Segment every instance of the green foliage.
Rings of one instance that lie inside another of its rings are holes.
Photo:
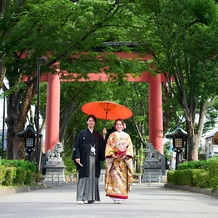
[[[188,1],[188,5],[187,5],[191,13],[195,16],[198,21],[206,24],[207,25],[209,24],[217,18],[215,15],[217,12],[217,7],[216,9],[214,0],[190,0],[192,1]]]
[[[210,162],[215,162],[213,161],[217,162],[218,161],[218,157],[214,156],[207,160],[206,160],[190,161],[181,163],[178,165],[178,169],[180,170],[185,169],[202,169],[209,170],[209,166]]]
[[[177,182],[181,185],[185,185],[192,186],[193,184],[193,179],[192,170],[190,169],[186,169],[188,170],[178,170],[177,173],[178,174],[177,177],[178,175]]]
[[[211,160],[209,163],[209,175],[211,179],[210,182],[210,184],[212,188],[217,190],[218,188],[218,160]]]
[[[190,170],[191,172],[191,176],[192,180],[191,182],[191,186],[202,188],[202,187],[206,188],[209,187],[208,178],[209,180],[209,172],[207,170],[201,169],[193,169],[195,170]]]
[[[176,178],[175,173],[176,171],[171,170],[167,172],[167,182],[170,184],[176,184]]]
[[[3,159],[1,160],[0,171],[0,180],[2,183],[2,184],[6,186],[17,185],[29,185],[37,182],[41,180],[41,174],[37,173],[35,164],[28,161],[18,160],[7,160]],[[1,175],[3,179],[1,180]]]
[[[182,86],[178,86],[178,92],[174,91],[174,95],[177,102],[188,102],[196,97],[197,101],[190,105],[201,105],[196,103],[201,101],[199,96],[206,98],[211,96],[212,90],[216,89],[216,84],[211,82],[216,74],[217,68],[216,60],[210,56],[217,51],[216,26],[217,5],[211,0],[192,0],[186,1],[182,0],[168,1],[125,1],[124,5],[122,1],[77,1],[76,5],[73,1],[53,0],[41,1],[39,5],[34,1],[17,1],[14,5],[10,4],[0,22],[1,37],[0,50],[5,58],[4,64],[10,85],[9,93],[12,99],[17,99],[19,106],[14,108],[22,108],[20,102],[28,98],[22,93],[27,93],[29,87],[26,87],[26,92],[22,91],[23,87],[17,85],[22,83],[17,80],[24,75],[35,76],[36,58],[45,55],[47,51],[55,51],[50,56],[48,66],[42,66],[42,72],[50,70],[49,66],[57,61],[61,63],[60,68],[72,72],[79,72],[81,77],[87,77],[87,72],[98,72],[103,66],[110,66],[107,72],[117,73],[118,77],[114,87],[108,85],[96,83],[90,86],[84,91],[82,100],[79,92],[85,84],[77,83],[71,83],[71,90],[67,84],[61,100],[61,112],[67,112],[61,118],[61,141],[73,141],[77,131],[84,127],[84,115],[77,111],[85,101],[97,100],[115,100],[130,107],[134,113],[134,124],[128,121],[128,129],[136,145],[140,139],[146,140],[148,136],[148,115],[146,98],[147,94],[147,88],[145,84],[136,85],[123,83],[123,78],[126,72],[130,72],[136,75],[148,67],[145,63],[138,60],[133,61],[117,59],[112,53],[118,49],[124,51],[132,51],[132,49],[124,46],[118,48],[104,47],[110,53],[99,62],[99,53],[91,52],[87,55],[82,55],[81,52],[88,51],[93,51],[93,48],[102,48],[102,42],[137,41],[142,43],[138,48],[143,54],[148,53],[153,56],[151,73],[168,72],[173,75],[177,72],[182,72],[177,81],[190,86],[186,89]],[[20,58],[16,51],[28,50],[27,59]],[[189,99],[182,101],[181,89]],[[81,55],[80,59],[71,56],[76,52]],[[71,170],[70,160],[67,167]],[[104,123],[100,121],[99,129]],[[141,130],[139,135],[135,129]],[[33,81],[27,81],[31,85]],[[17,120],[18,125],[22,121]],[[185,82],[181,79],[185,77]],[[19,90],[14,88],[19,86]],[[13,96],[13,92],[18,94]],[[179,105],[175,103],[170,105]]]
[[[179,169],[174,171],[168,171],[167,176],[168,182],[171,184],[181,185],[185,185],[202,188],[210,188],[216,190],[218,189],[218,157],[214,157],[204,161],[192,161],[183,163],[179,165]]]
[[[28,161],[20,160],[10,160],[2,159],[1,162],[1,164],[5,166],[6,167],[17,167],[17,168],[19,167],[25,170],[31,170],[33,172],[37,172],[37,168],[36,164]]]
[[[18,167],[20,168],[16,168],[16,175],[14,181],[15,184],[18,185],[24,185],[24,184],[26,177],[26,171],[22,168]]]
[[[210,181],[209,172],[205,170],[195,169],[197,170],[194,170],[193,174],[193,178],[195,182],[193,183],[197,186],[195,187],[201,188],[205,188],[210,187],[210,183],[209,183]]]
[[[214,80],[217,76],[217,60],[216,56],[218,49],[218,43],[216,35],[218,28],[218,6],[216,1],[212,0],[173,0],[163,0],[150,3],[142,1],[137,2],[142,5],[138,9],[138,13],[147,15],[147,20],[144,20],[145,29],[141,30],[138,34],[146,41],[146,45],[144,49],[153,56],[151,67],[150,71],[154,73],[163,73],[168,80],[169,96],[165,101],[169,102],[172,98],[175,103],[167,106],[171,109],[175,105],[179,105],[182,109],[183,115],[184,114],[188,131],[188,160],[198,160],[197,153],[198,145],[202,132],[201,127],[204,122],[204,116],[200,117],[197,124],[196,119],[197,114],[206,114],[208,107],[212,105],[218,91],[218,87]],[[190,133],[197,132],[195,136]],[[176,111],[176,107],[171,111]]]
[[[27,2],[22,1],[16,2],[16,7],[10,6],[4,13],[0,22],[0,28],[5,30],[0,33],[1,37],[0,50],[4,56],[3,64],[6,70],[6,75],[10,85],[8,93],[10,99],[16,99],[15,104],[19,104],[19,111],[14,112],[18,114],[25,113],[23,109],[24,104],[29,105],[33,96],[26,95],[31,87],[29,85],[35,83],[36,58],[46,55],[49,50],[49,61],[41,66],[41,73],[46,72],[55,72],[51,67],[56,62],[60,62],[60,70],[64,70],[69,72],[69,77],[64,79],[73,78],[75,82],[71,84],[71,89],[66,88],[64,94],[65,98],[61,98],[61,111],[69,114],[62,117],[61,123],[63,123],[61,135],[61,141],[68,140],[72,134],[67,132],[65,135],[65,129],[69,128],[71,132],[75,135],[78,129],[82,129],[83,121],[84,116],[80,112],[76,111],[88,98],[89,102],[94,94],[95,99],[109,100],[107,99],[119,101],[117,95],[125,93],[125,91],[119,92],[115,90],[104,91],[96,90],[95,87],[100,85],[91,85],[83,92],[82,96],[86,96],[86,99],[81,99],[80,90],[88,84],[76,83],[76,82],[81,77],[87,78],[87,73],[92,72],[98,72],[106,66],[106,73],[112,72],[117,73],[116,84],[120,89],[126,72],[130,72],[136,76],[146,69],[145,61],[141,61],[138,59],[121,59],[114,55],[114,51],[122,51],[131,52],[136,48],[125,46],[104,46],[106,42],[131,42],[135,40],[137,35],[137,28],[141,28],[143,24],[142,16],[146,17],[145,15],[135,16],[137,8],[135,4],[130,1],[121,2],[117,1],[76,1],[78,2],[59,0],[54,0],[40,1],[39,5],[33,0]],[[29,82],[25,82],[24,91],[20,79],[24,75],[28,75]],[[101,59],[99,56],[101,50],[107,51]],[[127,104],[126,98],[121,98],[120,103]],[[18,115],[17,125],[25,121],[20,120]],[[75,72],[79,74],[79,78],[73,77]],[[143,116],[146,122],[148,116],[141,115],[141,121]],[[145,99],[146,92],[140,98]],[[137,104],[134,110],[140,110]],[[147,131],[142,137],[147,138]],[[17,151],[19,159],[24,157],[19,157],[20,153]],[[77,95],[77,100],[72,98]],[[30,102],[24,102],[27,98]],[[42,111],[43,118],[46,115]],[[17,129],[14,123],[13,128]],[[20,52],[25,50],[25,54]],[[89,52],[84,55],[84,51]],[[36,90],[32,90],[33,95]],[[69,100],[65,97],[69,95]],[[18,145],[8,145],[12,147]],[[136,41],[140,41],[139,37]],[[26,55],[26,59],[22,57]],[[111,79],[115,79],[112,75]],[[78,54],[75,58],[75,53]]]
[[[173,156],[172,154],[173,153],[169,151],[171,144],[170,140],[169,142],[168,140],[164,145],[164,151],[165,159],[167,160],[171,160]]]
[[[24,184],[27,185],[31,185],[33,182],[33,172],[31,170],[27,170],[26,173]]]
[[[16,167],[6,167],[5,182],[4,180],[3,185],[7,186],[11,186],[14,185],[14,180],[16,176]]]
[[[38,183],[36,182],[40,182],[40,179],[38,179],[38,175],[40,177],[42,177],[41,173],[32,172],[32,179],[31,184]]]
[[[208,161],[206,160],[201,160],[197,161],[192,161],[181,163],[178,165],[178,169],[180,170],[187,169],[203,169],[207,170],[208,168]]]
[[[66,166],[65,170],[67,171],[67,174],[71,174],[76,173],[76,166],[74,162],[73,162],[71,157],[67,156],[69,157],[63,156],[63,159],[64,163]]]
[[[134,157],[137,162],[138,165],[143,166],[146,156],[143,154],[145,154],[145,150],[147,149],[143,148],[140,148],[138,151],[138,155],[137,153]]]
[[[211,178],[210,181],[210,187],[215,190],[218,190],[218,176],[215,176]]]
[[[5,176],[6,170],[5,166],[1,165],[0,166],[0,186],[5,180]]]
[[[210,160],[209,163],[209,167],[208,167],[210,174],[211,177],[217,176],[218,174],[218,160],[212,159],[214,160]]]
[[[33,178],[34,184],[36,182],[37,183],[43,180],[43,177],[41,173],[33,173]]]
[[[72,160],[72,154],[73,148],[71,146],[73,145],[70,143],[66,143],[64,147],[64,152],[62,156],[62,158],[66,167],[65,170],[66,175],[68,174],[72,174],[76,172],[76,167],[75,163]]]
[[[148,84],[144,83],[134,83],[122,82],[110,82],[102,83],[104,82],[70,83],[61,83],[61,129],[60,128],[61,138],[64,142],[64,150],[63,159],[66,165],[66,170],[70,172],[75,172],[76,168],[71,159],[74,143],[80,130],[86,128],[86,116],[81,111],[82,105],[88,102],[97,101],[103,101],[107,100],[121,104],[131,109],[134,115],[134,123],[131,118],[125,121],[127,127],[125,131],[130,134],[133,142],[136,160],[136,164],[141,166],[145,157],[143,151],[144,149],[142,143],[140,143],[140,138],[144,142],[148,140],[148,121],[148,102],[147,98],[148,92]],[[107,121],[98,119],[95,128],[100,133],[105,125],[109,132],[115,121]],[[43,104],[45,105],[46,94],[45,93]],[[65,129],[66,131],[62,134],[62,129]],[[65,125],[68,121],[67,129]],[[73,110],[70,113],[70,111],[69,107]]]
[[[185,170],[181,170],[169,171],[167,174],[167,181],[171,184],[187,186],[198,187],[203,188],[208,188],[209,186],[209,172],[203,169],[183,169]]]

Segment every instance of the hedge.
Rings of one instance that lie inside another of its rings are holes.
[[[168,171],[167,176],[167,180],[169,184],[182,185],[187,186],[191,186],[201,188],[207,188],[211,189],[218,190],[218,158],[216,157],[215,157],[210,159],[202,161],[192,161],[179,164],[178,170]]]
[[[14,180],[16,176],[16,167],[8,167],[6,168],[5,181],[4,180],[3,185],[7,186],[11,186],[14,185]]]
[[[16,186],[31,185],[38,182],[42,180],[42,175],[39,173],[37,173],[37,169],[36,164],[28,161],[20,160],[9,160],[1,159],[0,162],[0,185],[9,186]]]
[[[25,169],[18,167],[20,168],[16,168],[16,175],[14,180],[15,184],[20,185],[24,185],[24,184],[26,177],[26,173]]]
[[[5,166],[1,165],[0,166],[0,186],[5,180],[5,176],[6,170]]]
[[[180,170],[168,171],[167,175],[167,179],[168,183],[172,184],[179,185],[189,186],[202,188],[203,187],[208,187],[209,185],[208,180],[209,176],[209,172],[203,169],[186,169],[184,170]]]

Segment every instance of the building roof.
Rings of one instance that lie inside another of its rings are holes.
[[[183,137],[183,136],[186,137],[187,136],[187,132],[184,130],[179,126],[177,126],[177,128],[172,132],[166,135],[166,138]]]
[[[209,138],[213,137],[218,131],[218,129],[213,129],[213,130],[206,134],[204,138],[206,139]]]

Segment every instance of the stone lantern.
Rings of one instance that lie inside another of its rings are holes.
[[[26,139],[25,140],[25,150],[28,155],[28,160],[31,162],[32,161],[31,154],[34,150],[35,152],[35,146],[36,132],[33,126],[32,125],[28,125],[26,128],[26,129],[16,135],[18,135],[18,137]],[[42,134],[40,134],[40,138],[42,138]]]
[[[184,151],[187,141],[187,132],[180,127],[178,125],[177,128],[172,132],[166,135],[166,138],[172,138],[173,140],[173,149],[176,153],[176,169],[178,168],[178,164],[182,161],[183,150]]]

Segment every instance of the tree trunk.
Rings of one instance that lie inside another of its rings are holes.
[[[191,122],[186,122],[187,127],[188,139],[187,138],[188,144],[188,161],[197,160],[198,160],[198,151],[200,144],[201,137],[202,135],[205,118],[208,107],[215,101],[216,97],[215,95],[214,97],[209,100],[211,101],[202,101],[200,105],[200,107],[199,118],[197,127],[195,127],[195,112],[190,113],[190,115],[187,120]],[[194,117],[194,119],[192,119],[190,118]],[[192,120],[192,122],[190,121]]]
[[[60,142],[63,143],[64,143],[64,139],[68,124],[70,122],[70,118],[72,117],[79,105],[74,103],[73,101],[72,101],[68,103],[66,107],[62,110],[60,116],[61,114],[61,118],[60,135]],[[68,142],[68,139],[67,140]]]
[[[24,140],[18,137],[17,134],[18,133],[24,130],[25,127],[27,114],[29,110],[32,99],[36,91],[34,84],[30,85],[32,86],[26,87],[26,91],[22,90],[12,93],[8,96],[7,107],[7,117],[6,121],[8,129],[7,138],[7,159],[25,159]]]
[[[3,62],[4,61],[0,60],[0,89],[3,88],[3,84],[6,71],[3,66]]]
[[[198,141],[195,136],[188,136],[187,142],[188,144],[188,155],[187,160],[189,161],[193,161],[198,160],[198,145],[199,147]]]

